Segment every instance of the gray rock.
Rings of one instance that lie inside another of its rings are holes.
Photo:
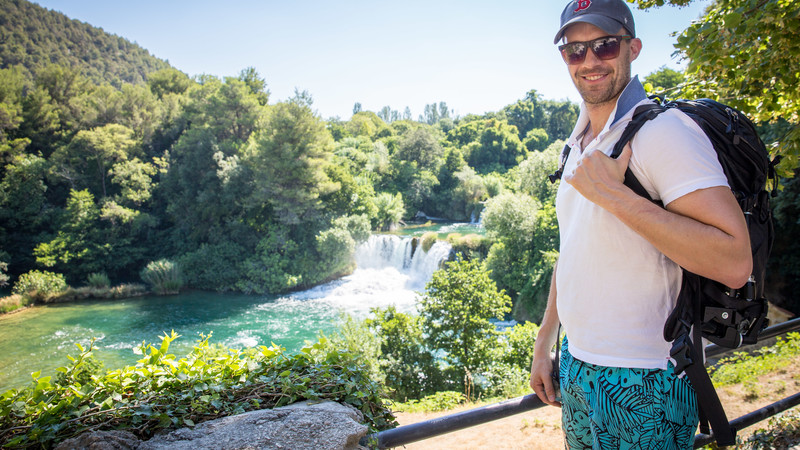
[[[351,406],[328,401],[322,402],[305,401],[284,407],[268,410],[260,410],[201,423],[193,428],[184,428],[162,435],[157,436],[140,444],[137,450],[150,450],[173,449],[179,450],[216,449],[232,450],[247,449],[359,449],[358,441],[367,433],[367,427],[360,423],[364,419],[360,412]]]
[[[63,441],[54,450],[71,450],[75,449],[98,450],[132,450],[137,449],[140,443],[139,439],[131,432],[120,430],[114,430],[110,431],[101,431],[89,433],[85,433],[76,437]]]

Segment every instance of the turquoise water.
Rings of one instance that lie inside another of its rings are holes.
[[[54,375],[54,369],[69,363],[65,355],[78,353],[75,343],[88,347],[92,338],[96,338],[96,355],[108,370],[134,364],[139,357],[132,350],[144,341],[159,345],[159,337],[173,330],[183,337],[171,343],[170,352],[179,357],[187,355],[201,334],[214,333],[210,342],[238,348],[277,344],[292,352],[298,351],[306,340],[316,341],[320,331],[331,334],[344,312],[358,318],[366,317],[372,308],[393,305],[401,311],[410,312],[415,309],[418,296],[434,272],[450,253],[450,246],[442,241],[426,251],[413,251],[410,238],[388,235],[375,235],[359,247],[356,256],[358,268],[353,274],[315,288],[281,297],[194,292],[171,296],[149,296],[120,300],[95,300],[36,307],[0,317],[0,392],[31,382],[30,374],[39,370],[44,375]]]
[[[19,386],[31,380],[30,373],[41,370],[43,375],[52,374],[55,368],[68,364],[65,354],[77,355],[76,342],[87,347],[92,337],[98,338],[96,355],[109,369],[134,364],[138,358],[132,349],[143,341],[158,344],[160,336],[173,330],[183,336],[171,345],[170,351],[177,356],[185,356],[201,333],[214,333],[211,341],[238,348],[275,343],[293,351],[299,350],[306,340],[315,340],[319,331],[329,332],[333,329],[339,313],[337,309],[320,307],[319,303],[241,295],[196,292],[172,296],[161,297],[151,296],[120,300],[95,300],[33,308],[0,318],[0,391]]]

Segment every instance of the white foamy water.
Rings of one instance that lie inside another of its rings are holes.
[[[261,305],[266,308],[281,306],[288,307],[292,305],[300,307],[299,302],[305,303],[302,307],[310,307],[309,303],[316,304],[323,303],[326,307],[340,310],[359,316],[366,316],[371,308],[394,306],[399,310],[405,312],[412,312],[418,300],[418,293],[425,289],[425,284],[431,279],[432,275],[448,257],[451,251],[451,245],[442,241],[437,242],[426,252],[419,244],[415,250],[412,238],[389,235],[372,235],[369,240],[358,247],[355,257],[357,269],[350,275],[326,284],[282,298],[273,304]]]

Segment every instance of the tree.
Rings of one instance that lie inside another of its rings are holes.
[[[375,139],[388,136],[392,134],[391,128],[377,115],[370,111],[359,111],[346,123],[345,128],[351,136],[364,136],[370,139]]]
[[[51,229],[55,209],[48,202],[46,196],[47,191],[46,176],[49,166],[45,159],[34,155],[22,154],[14,157],[10,163],[3,166],[3,176],[0,182],[0,249],[9,253],[10,258],[4,260],[12,264],[13,273],[17,274],[26,272],[35,268],[32,253],[41,234]]]
[[[511,301],[504,291],[499,291],[481,262],[476,260],[457,260],[445,263],[445,268],[435,272],[420,301],[419,307],[424,326],[428,333],[426,341],[430,348],[443,350],[444,354],[443,359],[459,372],[467,377],[467,383],[471,383],[472,375],[480,372],[481,368],[491,364],[491,350],[498,346],[496,326],[489,319],[501,320],[510,310]]]
[[[151,198],[154,182],[153,178],[157,172],[157,168],[153,164],[142,161],[135,157],[133,159],[120,162],[114,165],[108,172],[111,177],[111,181],[121,189],[119,197],[121,202],[134,206],[140,206],[145,202]]]
[[[241,71],[238,77],[238,80],[242,81],[250,90],[252,94],[256,97],[260,105],[265,106],[268,102],[270,92],[266,89],[267,83],[258,73],[254,67],[247,67]]]
[[[187,75],[174,68],[166,68],[150,74],[147,83],[150,90],[160,99],[169,94],[183,94],[191,87],[192,83]]]
[[[482,216],[487,233],[497,242],[491,247],[485,263],[500,287],[507,289],[514,300],[514,317],[518,320],[531,320],[537,322],[541,320],[546,300],[542,295],[547,289],[550,274],[555,260],[558,238],[558,230],[553,203],[543,205],[529,195],[521,193],[508,193],[490,199],[487,203]]]
[[[528,131],[523,140],[523,144],[529,152],[542,151],[549,145],[550,141],[546,131],[541,128],[535,128]]]
[[[110,124],[91,130],[82,130],[72,139],[68,145],[59,149],[53,154],[51,159],[55,166],[55,174],[67,181],[72,189],[90,189],[95,196],[104,198],[108,196],[107,177],[112,166],[128,160],[129,156],[133,156],[136,142],[133,137],[133,131],[123,125]]]
[[[440,145],[439,140],[432,129],[421,126],[409,130],[403,135],[399,143],[397,151],[395,155],[396,159],[407,161],[415,161],[420,169],[436,171],[443,161],[444,151]]]
[[[464,166],[462,169],[454,174],[457,184],[452,192],[452,202],[451,207],[456,218],[461,219],[468,219],[479,215],[482,207],[481,202],[485,200],[487,196],[487,191],[483,180],[470,166]]]
[[[264,202],[260,202],[248,212],[245,204],[252,191],[246,171],[241,162],[245,149],[266,110],[244,81],[228,77],[224,83],[215,77],[204,76],[189,91],[182,118],[189,125],[167,153],[168,170],[161,178],[159,193],[165,200],[165,216],[170,219],[172,228],[177,235],[167,241],[182,251],[194,251],[203,243],[216,243],[218,236],[224,235],[236,242],[248,234],[239,225],[250,212],[256,217],[261,213]]]
[[[115,258],[109,258],[111,248],[105,240],[98,222],[100,211],[94,201],[93,195],[86,190],[77,191],[72,190],[57,235],[49,241],[39,244],[34,250],[34,254],[38,263],[49,268],[55,267],[57,271],[68,275],[73,280],[82,279],[85,274],[107,270],[111,267],[118,267],[118,261],[111,262]]]
[[[23,93],[27,86],[27,82],[21,70],[17,68],[0,69],[0,161],[8,161],[15,155],[19,154],[30,141],[24,137],[14,137],[23,120],[22,109]]]
[[[685,81],[685,77],[683,73],[669,68],[663,65],[662,67],[645,77],[644,82],[646,89],[651,92],[662,95],[666,95],[672,98],[676,98],[681,96],[680,88]]]
[[[797,88],[797,69],[800,65],[800,6],[800,0],[722,0],[711,3],[704,16],[678,35],[676,47],[689,61],[686,71],[687,81],[683,92],[690,97],[705,96],[718,99],[739,109],[758,122],[767,122],[784,119],[792,125],[788,133],[775,142],[767,143],[778,153],[785,155],[784,174],[797,166],[800,159],[800,92]],[[693,0],[636,0],[641,9],[666,4],[684,6]]]
[[[504,112],[510,125],[516,126],[521,140],[526,136],[529,131],[538,128],[543,128],[545,120],[544,114],[544,110],[539,106],[540,96],[534,89],[527,93],[526,98],[504,108]]]
[[[525,156],[527,151],[519,139],[517,129],[505,122],[492,119],[480,135],[479,140],[467,157],[467,162],[479,173],[485,174],[493,171],[504,172],[518,164]]]
[[[546,131],[550,139],[556,140],[559,139],[566,140],[571,133],[579,113],[579,105],[568,101],[542,101],[540,104],[545,111],[545,115],[547,118],[547,122]]]
[[[340,188],[328,178],[325,168],[333,154],[333,141],[324,124],[311,110],[310,104],[296,98],[273,106],[264,128],[260,130],[247,148],[245,163],[253,170],[253,191],[251,202],[271,204],[277,221],[289,225],[296,225],[309,220],[314,220],[317,213],[322,207],[319,198]]]
[[[421,317],[400,312],[393,305],[384,309],[374,308],[370,311],[374,317],[366,320],[366,326],[381,339],[379,364],[385,376],[385,384],[393,390],[393,398],[400,401],[422,398],[423,396],[433,394],[446,387],[442,384],[442,375],[430,350],[425,348],[423,326]]]
[[[393,229],[402,218],[405,212],[405,208],[402,196],[400,193],[394,195],[384,192],[380,192],[375,199],[375,205],[377,209],[376,228],[382,231],[387,231]]]
[[[548,175],[553,173],[557,170],[560,158],[564,145],[564,141],[556,141],[543,151],[531,153],[518,167],[518,171],[516,175],[516,184],[518,192],[527,194],[538,200],[542,204],[554,203],[555,196],[558,185],[550,182]]]

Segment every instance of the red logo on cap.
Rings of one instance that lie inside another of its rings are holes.
[[[577,7],[574,12],[578,12],[589,8],[591,4],[591,0],[579,0],[575,3],[577,3]]]

